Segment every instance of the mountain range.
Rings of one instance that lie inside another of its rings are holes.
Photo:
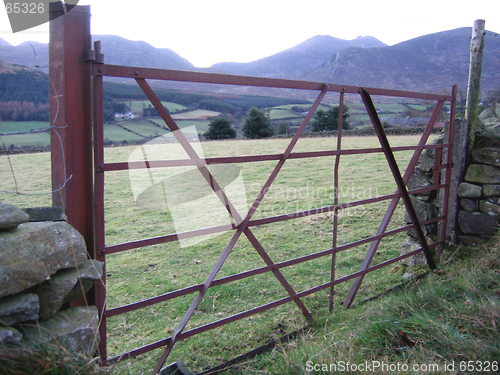
[[[372,36],[359,37],[352,40],[344,40],[325,35],[313,37],[289,49],[277,53],[271,56],[247,63],[220,62],[209,68],[197,68],[170,49],[154,47],[144,41],[131,41],[118,36],[106,35],[94,35],[93,40],[101,40],[106,63],[112,64],[182,70],[214,72],[232,74],[279,78],[298,79],[359,86],[376,87],[433,92],[449,91],[455,83],[462,89],[466,89],[468,76],[471,27],[466,27],[422,36],[389,47]],[[0,60],[32,67],[37,66],[43,71],[47,71],[48,61],[48,44],[26,42],[14,47],[0,38]],[[500,87],[500,35],[486,31],[481,85],[483,93]]]

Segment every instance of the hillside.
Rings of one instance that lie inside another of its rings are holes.
[[[16,101],[17,102],[31,102],[36,104],[43,103],[47,103],[49,99],[49,87],[47,75],[39,71],[24,66],[3,61],[0,61],[0,102]]]
[[[284,51],[279,52],[271,56],[248,63],[219,63],[205,69],[196,68],[188,61],[169,49],[158,49],[145,42],[128,40],[118,36],[104,35],[97,35],[92,38],[101,41],[106,63],[124,65],[171,69],[208,71],[231,74],[308,80],[333,83],[421,91],[438,92],[449,91],[452,85],[457,84],[462,90],[466,90],[468,71],[471,28],[467,27],[423,36],[391,46],[387,46],[375,38],[370,36],[360,37],[349,41],[323,35],[318,35]],[[47,45],[34,42],[13,46],[0,39],[0,59],[14,63],[32,67],[38,64],[45,73],[48,63]],[[486,32],[482,87],[483,94],[500,87],[500,38],[495,38],[498,34]],[[154,83],[165,88],[201,91],[213,91],[229,93],[264,95],[273,95],[269,90],[237,87],[225,87],[173,82]]]
[[[102,52],[105,57],[105,62],[111,64],[149,67],[166,69],[189,70],[193,70],[194,66],[185,59],[169,49],[158,49],[143,41],[132,41],[118,36],[106,35],[93,35],[93,41],[98,40],[102,41]],[[2,60],[30,67],[37,65],[41,67],[42,71],[48,73],[48,44],[33,42],[27,42],[23,43],[18,46],[12,46],[0,38],[0,60]]]
[[[17,46],[13,46],[2,39],[0,39],[0,60],[6,61],[12,63],[27,66],[33,68],[39,65],[44,72],[48,72],[48,45],[43,43],[35,42],[25,42]]]
[[[93,35],[93,41],[100,40],[102,44],[102,52],[105,57],[105,62],[109,64],[147,67],[164,69],[187,70],[193,70],[194,66],[188,61],[171,50],[166,48],[158,49],[143,41],[132,41],[118,36],[108,35]]]
[[[336,38],[326,35],[318,35],[291,48],[268,57],[249,63],[235,63],[227,62],[214,64],[211,68],[229,72],[233,74],[264,77],[283,78],[300,78],[304,73],[321,65],[334,54],[341,50],[348,48],[367,48],[386,47],[386,45],[375,38],[369,36],[365,37],[359,37],[353,40],[345,40]]]
[[[333,55],[322,65],[302,75],[302,79],[352,85],[437,92],[450,89],[453,84],[457,84],[461,88],[466,88],[468,79],[470,42],[471,28],[460,28],[454,30],[422,36],[390,47],[365,49],[359,48],[351,48],[342,50]],[[500,39],[490,36],[486,36],[482,76],[482,90],[499,89],[500,85]]]

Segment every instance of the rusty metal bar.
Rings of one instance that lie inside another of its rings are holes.
[[[323,89],[324,83],[307,81],[267,78],[255,77],[209,73],[148,68],[111,65],[106,64],[98,67],[94,67],[93,74],[98,75],[116,77],[141,79],[164,80],[186,82],[191,82],[215,84],[281,88],[286,89],[294,89],[320,91]],[[406,97],[428,100],[436,100],[451,101],[451,96],[389,89],[373,88],[364,88],[371,95],[383,96]],[[355,86],[332,84],[327,84],[327,91],[358,94],[359,87]]]
[[[91,44],[90,27],[90,6],[75,6],[72,11],[55,18],[50,22],[49,65],[50,91],[51,153],[53,205],[63,207],[68,222],[84,237],[89,254],[94,257],[92,197],[93,195],[92,132],[91,123],[92,110],[90,98],[91,94],[91,65],[82,59],[82,51],[90,49]],[[57,7],[50,3],[50,12],[57,13]],[[75,304],[85,304],[87,301],[81,300]],[[93,303],[93,298],[89,296],[89,303]]]
[[[107,172],[112,171],[117,171],[134,169],[155,168],[175,167],[186,166],[195,166],[199,165],[199,161],[195,159],[182,159],[178,160],[160,160],[148,161],[146,166],[144,162],[127,162],[103,163],[97,166],[97,169]],[[227,164],[270,161],[280,160],[284,154],[267,154],[265,155],[255,155],[227,157],[215,157],[202,159],[205,165]],[[350,155],[376,153],[383,153],[382,148],[368,148],[366,149],[354,149],[338,150],[316,151],[292,153],[288,159],[295,159],[323,157],[342,155]],[[392,148],[393,152],[430,149],[445,148],[450,147],[449,143],[442,145],[406,146],[397,146]]]
[[[103,275],[100,281],[95,284],[95,299],[100,319],[99,329],[101,340],[99,344],[99,355],[103,363],[106,363],[107,357],[107,325],[105,312],[106,308],[106,264],[105,241],[105,222],[104,199],[104,191],[105,179],[104,172],[94,167],[94,217],[95,259],[104,263],[103,271]],[[103,77],[98,76],[94,76],[92,81],[93,85],[93,119],[94,165],[98,165],[104,163],[104,144],[103,135],[104,131],[103,106]],[[100,41],[95,41],[94,46],[95,52],[100,53],[101,48]]]
[[[312,321],[312,315],[299,298],[297,298],[297,294],[279,270],[280,269],[274,268],[275,264],[262,246],[253,234],[248,227],[244,231],[244,233],[268,267],[270,267],[273,273],[278,280],[302,312],[308,321]]]
[[[406,183],[401,175],[399,168],[393,154],[379,118],[370,96],[364,89],[360,89],[360,93],[367,109],[378,137],[383,148],[392,173],[396,182],[398,189],[405,204],[408,213],[413,224],[428,264],[431,269],[435,269],[436,265],[428,247],[428,245],[417,215],[412,203],[407,189],[406,188]]]
[[[339,186],[339,177],[340,155],[342,140],[343,121],[344,99],[345,93],[341,91],[339,101],[339,113],[337,121],[338,122],[337,131],[337,151],[340,153],[335,156],[334,173],[334,205],[338,205],[339,200],[338,196]],[[334,209],[334,213],[333,222],[332,245],[334,249],[337,247],[338,221],[338,209]],[[332,282],[335,280],[336,255],[335,251],[332,255],[330,278]],[[329,311],[333,312],[333,300],[335,292],[334,288],[334,284],[331,285],[329,296]]]
[[[175,122],[156,95],[147,82],[143,79],[135,79],[141,88],[172,132],[176,131],[175,136],[188,155],[193,161],[200,161],[200,158],[192,146],[181,131]],[[222,188],[217,183],[208,169],[205,165],[196,164],[197,168],[215,193],[227,208],[230,214],[235,218],[236,222],[240,222],[241,218],[236,209],[230,202]]]

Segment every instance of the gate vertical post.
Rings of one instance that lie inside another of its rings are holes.
[[[469,79],[467,89],[467,98],[465,118],[469,123],[469,130],[468,157],[472,151],[475,141],[476,126],[477,118],[477,112],[479,100],[481,79],[484,44],[485,20],[476,20],[473,25],[471,41],[470,56]]]
[[[81,233],[85,240],[89,254],[94,259],[92,199],[93,176],[91,109],[91,63],[83,61],[84,52],[91,49],[90,18],[90,6],[76,6],[70,11],[56,18],[57,13],[63,14],[62,3],[50,3],[51,10],[49,56],[50,102],[51,138],[52,196],[53,205],[62,207],[67,217],[68,223]]]

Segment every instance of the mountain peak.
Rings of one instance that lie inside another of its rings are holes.
[[[3,39],[1,37],[0,40],[0,47],[12,47],[12,44],[11,44]]]
[[[219,63],[212,66],[213,69],[224,70],[233,74],[280,78],[290,78],[295,79],[300,77],[304,72],[316,68],[321,65],[331,57],[341,50],[348,48],[371,48],[386,47],[388,46],[375,38],[371,37],[362,37],[361,39],[347,40],[336,38],[329,35],[316,35],[295,46],[265,58],[252,62],[244,64],[226,63]]]

